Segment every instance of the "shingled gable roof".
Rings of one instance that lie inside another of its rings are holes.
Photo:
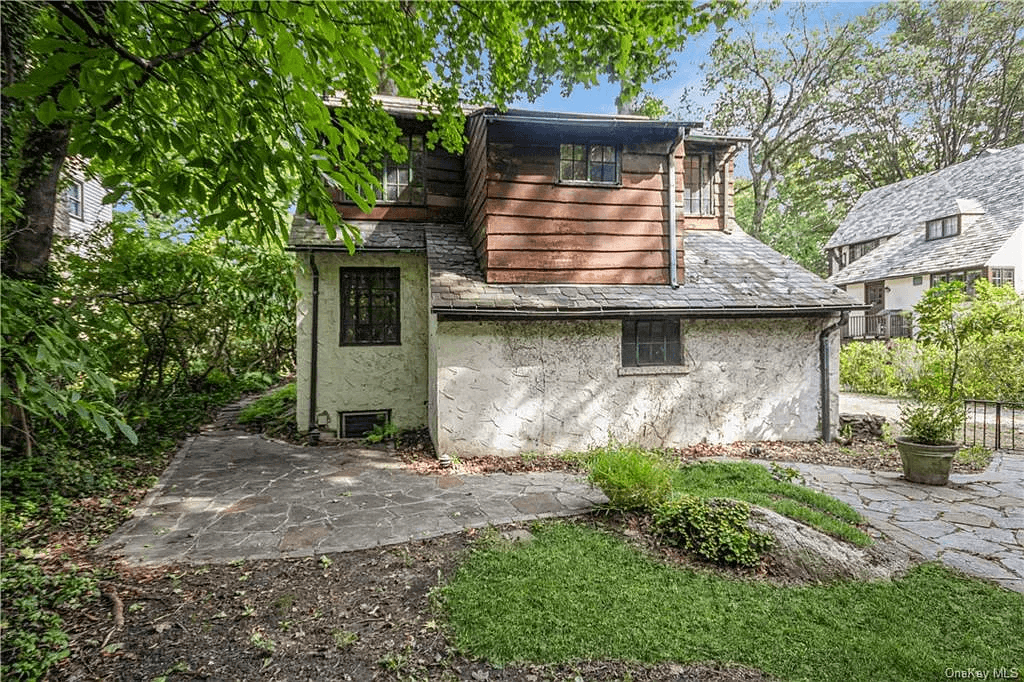
[[[685,282],[679,288],[657,285],[492,284],[485,281],[473,249],[461,224],[440,224],[353,221],[365,239],[359,251],[425,251],[430,273],[431,311],[443,316],[502,317],[620,317],[651,312],[695,316],[794,316],[817,315],[863,307],[846,294],[738,229],[729,234],[715,231],[687,231],[684,237]],[[296,216],[289,240],[289,249],[297,251],[344,250],[346,245],[339,239],[330,240],[323,229],[307,217]]]
[[[1024,223],[1024,144],[1003,150],[988,152],[973,160],[865,193],[827,244],[827,248],[888,236],[889,240],[830,277],[829,282],[837,285],[983,266]],[[925,239],[925,221],[957,214],[981,214],[957,236],[932,240]]]

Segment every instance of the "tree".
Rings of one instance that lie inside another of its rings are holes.
[[[664,72],[666,59],[687,37],[736,10],[736,3],[696,6],[693,1],[626,0],[604,3],[548,2],[375,2],[310,0],[303,2],[132,2],[59,0],[43,5],[17,0],[3,3],[5,110],[5,134],[4,189],[22,200],[19,211],[4,212],[4,274],[21,277],[40,276],[48,264],[59,171],[67,154],[89,158],[112,190],[111,202],[126,198],[142,211],[172,214],[182,210],[208,224],[235,229],[264,238],[286,231],[284,210],[293,201],[332,231],[340,224],[326,185],[340,187],[364,209],[372,203],[375,181],[361,150],[389,151],[401,158],[396,126],[371,98],[385,80],[400,93],[434,104],[440,112],[429,142],[460,151],[462,143],[461,101],[502,105],[520,94],[532,99],[554,84],[568,94],[577,84],[592,85],[605,72],[622,84],[622,98],[635,98],[646,79]],[[332,114],[322,100],[329,93],[342,93],[343,110]],[[355,233],[342,227],[350,246]]]
[[[770,22],[767,30],[751,27],[738,36],[723,35],[716,41],[708,64],[705,89],[719,93],[712,121],[720,128],[751,135],[750,156],[754,203],[750,232],[762,237],[766,213],[782,182],[791,185],[787,204],[786,219],[817,211],[823,204],[837,221],[863,191],[965,161],[987,148],[1024,143],[1024,4],[1012,2],[965,2],[961,0],[926,2],[881,3],[865,16],[819,32],[809,30],[803,7],[790,12],[790,32]]]
[[[863,25],[846,24],[833,31],[809,29],[805,7],[798,5],[788,11],[785,20],[793,29],[786,32],[773,15],[767,27],[749,24],[744,29],[733,29],[720,35],[713,44],[705,70],[705,92],[718,92],[712,119],[714,129],[748,135],[752,138],[748,148],[753,210],[747,229],[755,237],[762,238],[767,204],[789,168],[809,155],[816,144],[822,128],[836,116],[835,104],[830,97],[834,85],[852,77],[858,52],[868,31]]]

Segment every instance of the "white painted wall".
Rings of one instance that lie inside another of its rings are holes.
[[[743,440],[811,440],[820,436],[820,382],[818,340],[823,320],[786,320],[760,321],[705,320],[684,322],[683,334],[687,367],[672,374],[633,374],[621,369],[621,321],[438,322],[437,332],[436,444],[440,453],[470,455],[579,450],[614,439],[652,447]],[[838,421],[838,344],[836,333],[830,345],[833,425]]]
[[[1022,225],[1006,243],[999,249],[985,265],[992,267],[1014,267],[1014,288],[1019,294],[1024,295],[1024,225]]]
[[[885,302],[887,310],[898,310],[911,311],[929,287],[930,277],[924,274],[919,285],[913,285],[913,277],[904,277],[885,280]]]
[[[62,190],[58,204],[55,220],[55,231],[57,235],[76,237],[83,236],[100,225],[108,223],[112,220],[112,206],[101,202],[106,195],[106,191],[99,180],[86,178],[84,172],[76,168],[66,168],[64,172],[65,178],[65,188],[67,183],[82,183],[82,218],[69,213],[66,195],[66,189]]]
[[[338,430],[338,412],[392,409],[392,421],[399,429],[421,427],[427,423],[428,291],[426,259],[424,254],[356,254],[319,252],[316,257],[320,278],[318,349],[317,413],[326,409],[330,415],[329,431]],[[379,346],[340,346],[340,286],[339,269],[343,267],[401,267],[401,345]],[[308,254],[297,254],[297,285],[301,295],[297,308],[297,420],[300,430],[304,431],[309,423],[312,279]]]

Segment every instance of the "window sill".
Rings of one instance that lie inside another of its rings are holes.
[[[627,376],[679,375],[687,374],[692,370],[691,366],[685,365],[650,365],[652,366],[622,367],[618,367],[618,376],[622,377]]]
[[[592,181],[572,180],[565,180],[559,179],[557,184],[566,186],[606,188],[611,189],[622,187],[621,181],[609,182]]]

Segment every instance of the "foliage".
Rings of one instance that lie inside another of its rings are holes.
[[[933,681],[947,670],[986,669],[995,661],[1024,661],[1024,642],[1005,634],[1024,630],[1024,597],[981,581],[966,579],[936,564],[926,564],[891,582],[838,581],[827,585],[782,586],[760,581],[730,579],[717,573],[669,566],[608,533],[568,523],[548,523],[534,527],[532,543],[510,547],[495,546],[473,552],[438,595],[450,623],[453,643],[463,653],[499,664],[522,660],[540,664],[587,660],[619,660],[682,663],[713,661],[755,668],[771,679],[872,681],[882,679]]]
[[[968,296],[960,282],[949,283],[928,291],[916,310],[915,321],[919,331],[917,340],[894,339],[886,343],[852,342],[843,346],[840,352],[840,382],[849,390],[895,396],[912,396],[928,399],[966,398],[1020,402],[1024,401],[1024,340],[1024,300],[1009,286],[996,287],[983,280],[973,282],[974,296]]]
[[[871,538],[855,527],[862,519],[851,507],[828,496],[786,480],[787,472],[778,469],[772,470],[750,462],[708,462],[678,467],[664,453],[613,443],[584,454],[581,459],[589,472],[589,479],[608,496],[610,508],[651,513],[662,529],[686,548],[714,561],[738,561],[751,566],[752,552],[764,549],[756,533],[740,530],[735,524],[741,514],[746,521],[748,507],[731,505],[727,500],[759,505],[861,546],[869,544]]]
[[[263,396],[247,406],[240,412],[238,420],[240,424],[252,426],[270,435],[275,435],[283,432],[296,433],[295,413],[296,403],[296,385],[293,381]]]
[[[805,255],[832,232],[860,194],[869,189],[913,177],[975,157],[983,150],[1024,143],[1024,5],[1016,2],[970,2],[943,0],[930,3],[902,2],[880,3],[865,15],[842,24],[815,28],[803,6],[791,7],[784,22],[770,19],[720,33],[705,64],[705,91],[718,97],[711,117],[716,129],[752,136],[749,148],[753,198],[744,228],[806,265],[818,265]]]
[[[902,405],[900,420],[903,438],[913,442],[929,445],[940,445],[956,442],[958,432],[963,423],[964,417],[963,405],[959,401],[937,400],[933,399]]]
[[[30,129],[3,169],[16,195],[30,197],[68,154],[89,158],[112,190],[110,202],[126,198],[143,212],[187,213],[202,224],[272,239],[286,230],[286,208],[294,201],[333,234],[338,227],[350,247],[358,233],[341,223],[331,197],[340,188],[364,210],[374,203],[374,165],[383,151],[403,159],[396,125],[371,96],[382,91],[418,98],[438,110],[429,142],[457,151],[463,147],[463,102],[502,106],[520,95],[532,100],[554,85],[567,95],[578,85],[593,86],[603,76],[620,83],[622,101],[633,101],[647,80],[664,78],[673,68],[668,57],[692,35],[738,11],[739,1],[700,5],[692,1],[623,0],[603,3],[551,2],[301,2],[151,3],[106,1],[44,4],[10,3],[3,18],[34,11],[34,23],[12,23],[22,52],[5,53],[5,98],[14,102],[4,117]],[[50,247],[47,233],[8,242],[4,269],[30,275],[46,258],[30,259]],[[18,229],[46,209],[52,210],[57,190],[47,185],[42,207],[26,206],[24,220],[4,225],[4,235],[21,235]],[[22,173],[18,159],[39,154],[48,162],[31,173]],[[333,96],[334,112],[324,102],[325,94]]]
[[[654,530],[669,541],[712,562],[744,566],[754,566],[760,563],[761,556],[772,544],[771,536],[756,532],[746,526],[750,513],[749,503],[726,498],[702,498],[690,495],[681,495],[664,502],[653,510]]]
[[[589,480],[603,491],[608,498],[610,507],[624,511],[633,510],[648,511],[655,508],[665,500],[671,491],[671,471],[669,461],[659,454],[634,446],[612,443],[607,446],[589,451],[584,459],[589,471]]]
[[[392,422],[388,421],[387,422],[375,424],[372,430],[365,437],[366,442],[370,444],[377,444],[395,438],[399,433],[398,428]]]
[[[80,571],[74,568],[55,575],[44,572],[32,559],[31,551],[20,557],[12,552],[5,552],[2,559],[3,569],[0,578],[0,591],[4,596],[2,624],[4,656],[0,668],[0,674],[4,679],[33,680],[42,678],[49,668],[70,654],[67,635],[62,628],[62,620],[57,612],[57,608],[74,608],[84,600],[95,598],[97,591],[97,575],[91,571]]]

